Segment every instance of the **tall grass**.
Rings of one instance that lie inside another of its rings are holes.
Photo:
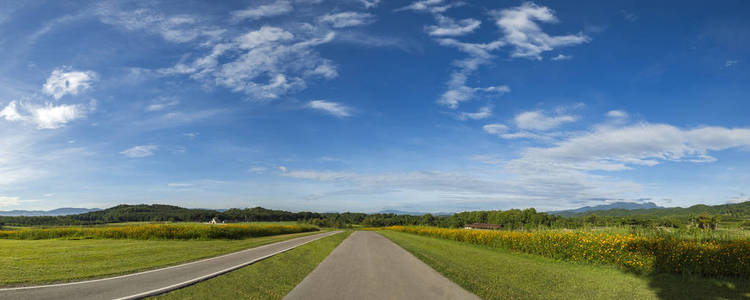
[[[708,276],[750,276],[750,241],[740,240],[729,241],[723,240],[705,240],[678,239],[671,236],[640,236],[633,234],[614,234],[585,231],[548,231],[532,232],[449,229],[430,227],[402,226],[392,226],[385,229],[465,242],[474,244],[506,249],[570,261],[604,263],[618,266],[636,272],[654,272],[698,274]]]
[[[315,231],[320,230],[316,227],[304,225],[267,225],[245,224],[225,224],[219,225],[197,224],[147,224],[143,225],[134,225],[111,227],[68,227],[46,228],[35,228],[7,231],[0,231],[0,238],[5,239],[32,240],[64,238],[71,239],[127,239],[150,240],[198,240],[221,239],[242,239],[246,238]]]

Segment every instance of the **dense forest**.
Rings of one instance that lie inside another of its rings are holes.
[[[206,222],[214,218],[229,222],[278,221],[296,221],[324,227],[350,227],[354,225],[373,227],[400,225],[424,225],[456,228],[473,223],[499,224],[508,229],[529,229],[542,227],[553,228],[580,228],[586,226],[602,226],[625,225],[649,227],[660,226],[677,228],[689,224],[712,227],[720,221],[733,222],[750,226],[750,202],[712,206],[698,205],[687,208],[660,208],[629,210],[616,209],[593,211],[566,217],[536,211],[534,208],[520,209],[462,212],[449,215],[434,216],[430,214],[418,216],[414,215],[350,213],[352,212],[339,213],[292,212],[280,210],[271,210],[260,207],[240,209],[234,208],[223,212],[206,209],[191,209],[168,205],[119,205],[108,209],[80,214],[63,216],[0,216],[0,225],[27,226],[88,225],[128,222]]]

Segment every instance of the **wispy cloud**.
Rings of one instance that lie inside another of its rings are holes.
[[[349,12],[340,12],[342,13],[328,14],[319,17],[319,21],[330,25],[334,28],[343,28],[350,27],[363,26],[368,25],[375,22],[375,16],[369,13]]]
[[[336,67],[328,60],[322,58],[312,49],[318,45],[330,42],[335,36],[335,32],[328,32],[321,35],[307,31],[296,34],[279,27],[265,26],[248,32],[229,40],[214,44],[209,53],[188,63],[179,63],[172,67],[160,71],[166,75],[177,75],[184,74],[208,84],[215,84],[229,88],[236,92],[242,92],[258,100],[277,99],[280,95],[306,88],[306,78],[324,78],[329,79],[337,76]]]
[[[560,47],[575,45],[588,42],[590,38],[582,33],[565,35],[552,36],[546,33],[540,28],[539,23],[554,23],[558,22],[553,10],[527,1],[520,6],[489,12],[504,35],[493,41],[483,43],[473,42],[465,42],[452,38],[440,38],[436,41],[443,46],[453,47],[466,54],[466,58],[452,62],[456,68],[452,73],[447,85],[447,90],[438,98],[438,103],[453,109],[457,109],[461,103],[474,99],[477,95],[477,91],[494,92],[500,94],[507,93],[511,89],[504,85],[486,88],[479,88],[467,86],[468,78],[482,65],[491,63],[495,51],[507,47],[511,47],[511,57],[520,57],[541,60],[543,52],[550,51]],[[444,15],[447,10],[463,2],[457,2],[448,4],[441,0],[421,0],[401,8],[396,11],[411,11],[432,13],[438,23],[425,28],[431,36],[460,36],[470,33],[479,28],[481,21],[470,18],[458,21]],[[571,57],[560,54],[554,60],[568,59]]]
[[[221,35],[223,31],[208,25],[204,25],[199,17],[192,15],[178,15],[168,16],[150,7],[146,6],[131,10],[120,7],[123,3],[115,1],[104,1],[99,3],[94,9],[95,13],[103,23],[110,24],[129,31],[143,31],[159,35],[164,39],[171,42],[182,43],[190,42],[202,37],[213,39]]]
[[[366,9],[377,7],[381,1],[382,0],[360,0],[360,3],[362,3]]]
[[[612,118],[627,118],[628,116],[627,112],[619,110],[612,110],[608,112],[607,112],[606,116]]]
[[[178,105],[180,101],[174,97],[160,97],[157,99],[153,100],[151,104],[146,107],[147,112],[148,111],[160,111],[170,107]]]
[[[322,100],[315,100],[308,102],[307,107],[312,109],[319,110],[337,117],[342,118],[348,117],[352,116],[352,110],[351,108],[339,103]]]
[[[477,112],[471,113],[463,112],[459,113],[458,118],[462,120],[472,119],[473,120],[478,120],[487,118],[491,116],[492,114],[492,107],[490,106],[485,106],[480,108]]]
[[[551,58],[552,61],[557,61],[568,60],[572,59],[572,56],[560,54],[559,54],[556,56]]]
[[[278,16],[290,13],[293,9],[292,5],[290,1],[283,0],[279,0],[269,4],[265,4],[259,5],[242,10],[232,12],[232,16],[234,20],[243,20],[247,19],[252,20],[257,20],[263,18]]]
[[[724,65],[724,67],[728,68],[738,64],[740,62],[737,60],[727,60]]]
[[[491,134],[496,135],[500,135],[508,131],[509,130],[508,126],[503,124],[496,123],[494,124],[488,124],[483,126],[483,130],[488,133]]]
[[[564,124],[577,121],[578,117],[565,113],[565,109],[561,107],[557,110],[555,114],[549,114],[541,110],[528,111],[517,114],[509,123],[516,129],[512,131],[510,126],[498,123],[485,125],[482,129],[486,132],[504,139],[528,139],[549,140],[561,134],[557,132],[548,132],[549,130],[554,129]]]
[[[555,128],[565,123],[573,122],[577,120],[576,116],[569,115],[557,115],[551,116],[546,114],[542,111],[527,111],[519,114],[515,116],[514,121],[517,127],[521,129],[538,130],[543,131]]]
[[[481,21],[471,18],[464,19],[457,21],[449,17],[441,15],[435,15],[438,25],[427,25],[425,28],[429,35],[434,36],[462,36],[473,32],[480,27]]]
[[[155,151],[159,149],[159,145],[138,145],[122,151],[119,153],[125,156],[131,158],[141,158],[151,156],[155,154]]]
[[[416,1],[409,5],[398,9],[395,11],[405,11],[409,10],[419,12],[442,13],[453,7],[463,5],[463,2],[457,2],[447,3],[443,0],[419,0],[421,1]]]
[[[538,22],[545,23],[557,23],[558,19],[550,8],[527,2],[518,7],[494,11],[497,26],[503,31],[504,35],[503,40],[507,43],[514,46],[514,50],[510,53],[512,57],[519,57],[532,58],[541,60],[541,53],[547,51],[560,47],[575,45],[588,42],[590,38],[582,33],[571,35],[550,36],[541,29]]]

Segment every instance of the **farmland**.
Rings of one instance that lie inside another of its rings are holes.
[[[393,226],[386,229],[402,232],[453,240],[461,242],[534,254],[566,261],[598,263],[613,265],[637,273],[673,273],[696,274],[710,276],[750,276],[750,241],[738,240],[704,240],[680,239],[669,235],[649,237],[631,234],[623,235],[582,231],[547,231],[533,232],[448,229],[429,227],[415,227]]]
[[[636,274],[610,265],[565,261],[498,248],[390,230],[379,232],[467,290],[485,299],[743,299],[750,298],[750,281],[746,278],[705,277],[659,273],[651,274]]]
[[[237,239],[295,233],[317,231],[317,227],[306,225],[244,224],[223,224],[219,225],[199,224],[138,224],[134,225],[97,227],[62,227],[40,228],[26,228],[14,230],[0,231],[0,239],[13,239],[30,240],[64,238],[71,239],[137,239],[144,240],[165,239],[180,240]]]
[[[219,255],[302,236],[310,235],[317,232],[300,233],[249,238],[236,240],[225,239],[205,240],[176,240],[88,239],[80,240],[66,239],[16,240],[0,239],[0,285],[23,285],[76,280],[129,273],[167,266]]]

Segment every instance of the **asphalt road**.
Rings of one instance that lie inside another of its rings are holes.
[[[199,281],[217,276],[291,249],[311,241],[338,233],[338,231],[301,237],[249,249],[221,256],[175,266],[132,274],[95,280],[42,286],[0,289],[0,298],[5,300],[14,299],[32,300],[41,299],[74,299],[78,300],[95,299],[136,299],[157,294],[189,285]]]
[[[374,232],[357,231],[343,242],[312,272],[283,299],[289,300],[304,299],[320,300],[349,299],[361,300],[372,299],[405,299],[412,300],[431,299],[480,299],[441,275],[415,257],[386,238]]]

